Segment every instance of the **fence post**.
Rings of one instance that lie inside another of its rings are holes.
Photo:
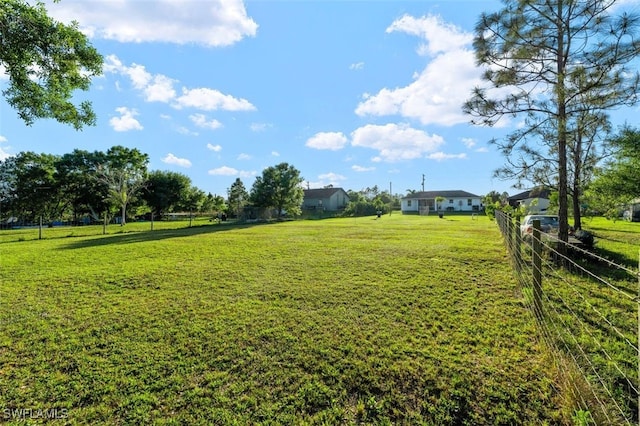
[[[541,254],[542,250],[542,246],[540,238],[540,220],[534,220],[533,223],[532,247],[533,289],[533,294],[534,312],[537,318],[541,320],[543,316],[542,303],[542,259]]]
[[[506,229],[507,233],[506,237],[507,243],[507,248],[509,252],[513,255],[513,232],[512,219],[511,214],[507,214]]]
[[[520,266],[521,259],[521,252],[522,236],[520,230],[520,221],[519,217],[516,217],[515,224],[515,245],[514,249],[515,251],[515,256],[516,270],[520,271],[521,265]]]
[[[42,229],[43,223],[42,214],[39,218],[39,234],[38,239],[41,240],[42,238]]]

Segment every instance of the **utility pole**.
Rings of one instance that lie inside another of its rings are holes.
[[[389,187],[390,188],[389,193],[390,200],[389,215],[391,216],[393,205],[392,185],[392,182],[390,182]]]
[[[425,176],[425,174],[422,174],[422,191],[424,192]]]

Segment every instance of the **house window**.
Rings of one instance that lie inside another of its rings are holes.
[[[467,205],[470,206],[472,205],[472,199],[468,199],[467,201]]]
[[[407,200],[407,206],[410,207],[412,206],[412,200]]]
[[[449,199],[449,204],[453,204],[454,200],[453,202],[453,199]]]

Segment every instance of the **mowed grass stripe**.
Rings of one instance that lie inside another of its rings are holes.
[[[446,218],[393,215],[378,219],[368,218],[301,221],[238,227],[214,225],[197,228],[9,242],[1,244],[0,366],[0,407],[44,409],[52,407],[67,408],[71,423],[329,424],[362,422],[380,424],[527,424],[558,420],[558,396],[549,359],[537,339],[534,321],[523,305],[497,227],[487,219],[456,216]]]

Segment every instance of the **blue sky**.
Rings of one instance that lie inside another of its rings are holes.
[[[501,2],[476,0],[400,1],[152,0],[63,0],[59,3],[45,2],[50,14],[62,21],[76,20],[105,58],[104,75],[94,80],[90,91],[77,93],[77,100],[90,100],[98,116],[98,125],[79,131],[51,120],[41,120],[28,128],[2,99],[0,103],[0,159],[24,151],[64,154],[76,149],[105,151],[116,144],[138,149],[150,155],[150,169],[176,171],[191,177],[193,184],[206,192],[223,195],[238,176],[249,189],[264,168],[286,161],[299,169],[310,189],[331,184],[356,191],[374,185],[403,194],[409,189],[421,190],[423,173],[425,190],[459,189],[482,195],[492,190],[516,193],[511,183],[492,178],[492,172],[505,161],[487,141],[504,134],[518,125],[516,121],[493,128],[473,127],[461,111],[461,105],[480,81],[471,46],[473,27],[481,12],[497,10]],[[630,121],[639,110],[635,108],[614,113],[614,122]],[[626,0],[635,7],[639,0]]]

